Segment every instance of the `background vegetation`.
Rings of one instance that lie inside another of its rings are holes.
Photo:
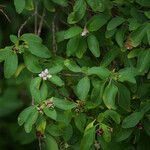
[[[50,150],[92,150],[96,149],[109,150],[149,150],[150,144],[150,74],[149,70],[150,66],[150,0],[15,0],[11,1],[7,0],[1,0],[0,3],[0,109],[0,150],[6,150],[10,149],[15,150],[35,149]]]

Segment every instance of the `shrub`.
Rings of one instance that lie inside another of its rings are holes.
[[[14,138],[22,144],[28,144],[38,138],[40,149],[57,150],[92,150],[97,149],[108,150],[112,149],[117,150],[148,150],[150,145],[149,143],[150,129],[150,71],[149,73],[150,65],[150,0],[144,0],[69,0],[14,0],[14,5],[19,18],[16,26],[10,36],[11,43],[8,42],[0,51],[0,60],[3,64],[4,76],[7,80],[5,80],[5,85],[0,101],[0,105],[1,116],[6,116],[19,109],[20,113],[18,117],[18,122],[19,126],[23,126],[26,133],[16,133],[22,130],[18,126]],[[10,2],[10,12],[13,11],[12,2]],[[1,12],[9,19],[6,14],[1,7]],[[23,96],[17,97],[23,91]],[[10,128],[14,132],[14,126]]]

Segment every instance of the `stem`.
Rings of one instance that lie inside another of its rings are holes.
[[[37,9],[38,11],[37,6],[38,4],[36,2],[35,7],[34,15],[35,13],[34,24],[34,33],[37,34]]]
[[[39,150],[42,150],[42,146],[41,139],[39,136],[38,140],[39,144]]]
[[[21,33],[22,30],[27,23],[35,14],[33,14],[26,19],[28,20],[25,20],[25,21],[20,27],[18,31],[18,37],[20,37]]]
[[[9,22],[11,22],[11,21],[6,13],[1,9],[0,10]]]
[[[54,15],[54,19],[52,23],[52,30],[53,44],[53,53],[56,55],[57,48],[56,39],[55,33],[56,35],[55,30],[55,17]]]
[[[45,10],[44,8],[43,13],[41,17],[40,24],[39,22],[38,34],[37,32],[38,36],[40,36],[43,23],[45,14]]]

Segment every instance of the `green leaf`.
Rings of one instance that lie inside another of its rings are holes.
[[[56,39],[58,43],[65,40],[65,36],[64,36],[66,32],[67,31],[59,31],[61,32],[57,32],[56,35]]]
[[[48,0],[44,0],[44,7],[50,12],[55,12],[55,8],[53,2],[52,2]]]
[[[89,0],[86,0],[88,4],[92,9],[94,12],[98,12],[96,11],[100,12],[103,12],[105,8],[103,0],[91,0],[93,1]]]
[[[95,67],[89,68],[87,72],[89,76],[90,75],[96,75],[100,77],[101,79],[105,79],[109,77],[111,72],[106,68],[101,66],[102,67]]]
[[[136,2],[142,6],[149,7],[150,5],[150,1],[148,0],[136,0]]]
[[[27,42],[27,46],[26,50],[30,52],[34,55],[42,58],[50,58],[51,56],[51,54],[47,47],[42,44],[42,39],[38,36],[34,34],[30,33],[25,33],[27,34],[23,34],[20,39],[26,42]]]
[[[109,30],[108,32],[108,29],[105,33],[105,37],[108,38],[112,38],[116,32],[117,30],[117,28],[112,29],[114,30]]]
[[[14,3],[17,13],[19,13],[19,14],[24,10],[25,6],[25,0],[14,0]]]
[[[143,117],[143,113],[139,112],[135,112],[126,117],[125,118],[122,123],[122,128],[131,128],[136,126],[140,121]]]
[[[100,127],[101,128],[103,129],[103,133],[102,136],[106,142],[110,142],[111,140],[111,136],[110,127],[105,124],[102,124],[101,122]]]
[[[82,58],[87,49],[87,45],[86,40],[85,38],[80,38],[77,49],[76,54],[76,55],[80,60]]]
[[[64,64],[69,70],[73,72],[77,72],[77,73],[82,71],[80,67],[73,61],[68,59],[67,58],[64,62]]]
[[[144,13],[147,18],[150,19],[150,11],[145,11]]]
[[[46,128],[46,133],[47,131],[49,135],[50,133],[50,135],[58,137],[62,135],[62,131],[64,130],[60,130],[62,129],[58,126],[53,124],[49,124]]]
[[[45,132],[46,127],[47,123],[46,119],[44,118],[46,117],[40,116],[36,124],[36,128],[37,132],[41,132],[39,133],[44,134]]]
[[[38,113],[37,109],[33,109],[31,113],[26,121],[24,125],[25,131],[28,133],[30,133],[32,129],[32,126],[35,124],[38,117]]]
[[[25,52],[23,56],[25,65],[26,66],[28,70],[34,73],[38,73],[42,71],[42,69],[40,65],[39,66],[39,61],[38,57],[35,56],[29,53]]]
[[[63,67],[62,65],[58,64],[57,64],[53,66],[48,69],[49,73],[53,75],[54,74],[56,74],[62,71]]]
[[[128,137],[132,134],[133,130],[134,129],[123,129],[121,128],[119,132],[117,132],[115,137],[115,141],[120,142],[126,140],[128,138],[130,138]]]
[[[52,119],[55,120],[56,120],[57,116],[56,110],[54,109],[50,109],[52,108],[45,107],[43,110],[46,115],[47,116]]]
[[[113,30],[114,29],[120,25],[124,22],[125,22],[125,19],[121,17],[118,16],[113,18],[108,22],[107,29],[108,30]]]
[[[101,27],[107,23],[108,17],[107,16],[103,14],[98,14],[100,15],[96,15],[94,16],[88,21],[87,26],[88,31],[92,32],[95,31],[99,30]]]
[[[81,131],[79,132],[83,132],[86,124],[87,118],[85,114],[84,113],[80,113],[76,115],[74,119],[74,120],[76,127]]]
[[[10,38],[11,42],[15,43],[14,44],[18,42],[18,37],[15,35],[10,35]]]
[[[76,89],[77,87],[77,95],[80,100],[85,100],[89,92],[90,88],[90,81],[88,77],[83,77],[78,83]]]
[[[150,101],[148,99],[147,101],[143,103],[140,110],[143,114],[147,113],[150,109]]]
[[[12,53],[12,47],[5,47],[4,49],[0,49],[0,62],[1,62],[8,58],[8,55],[9,57]]]
[[[150,27],[147,31],[147,36],[149,46],[150,44]]]
[[[119,52],[118,47],[114,47],[114,48],[108,51],[102,59],[101,64],[100,62],[101,66],[106,67],[119,55],[120,51]]]
[[[64,85],[64,81],[58,76],[56,75],[52,75],[52,77],[48,79],[50,81],[54,84],[61,87],[62,86]]]
[[[69,39],[80,34],[82,32],[82,28],[81,28],[77,26],[74,26],[65,31],[64,35],[64,39]]]
[[[144,50],[146,51],[141,51],[139,54],[137,62],[137,67],[139,72],[141,73],[145,73],[149,70],[150,66],[150,50]]]
[[[116,111],[112,110],[106,110],[103,114],[104,119],[105,118],[109,117],[113,119],[112,120],[117,124],[120,124],[121,121],[120,116]]]
[[[30,106],[28,107],[21,112],[18,117],[18,124],[21,126],[24,124],[32,112],[35,108],[35,106]]]
[[[139,49],[134,49],[128,53],[128,57],[129,59],[132,58],[139,56],[140,53],[142,49],[141,48]]]
[[[96,37],[97,36],[91,35],[87,37],[88,46],[90,50],[95,57],[99,57],[100,55],[100,51],[99,42]]]
[[[139,22],[138,21],[136,18],[130,18],[128,19],[129,25],[129,30],[132,31],[136,30],[139,26],[140,28],[141,23]]]
[[[123,82],[127,81],[134,84],[136,83],[135,77],[137,73],[136,69],[132,67],[126,67],[128,68],[124,68],[120,70],[119,69],[118,75],[119,73],[118,80],[118,81]]]
[[[118,90],[117,86],[115,86],[111,81],[111,83],[107,85],[104,91],[103,98],[104,103],[108,109],[116,109],[116,105],[115,102],[116,96],[118,92]]]
[[[73,56],[71,55],[75,55],[74,54],[77,50],[78,49],[79,41],[80,40],[78,36],[75,37],[70,39],[67,44],[67,49],[66,53],[68,57]]]
[[[84,17],[86,10],[86,2],[83,0],[76,0],[73,8],[73,12],[70,13],[68,17],[67,22],[70,24],[74,24],[78,22]]]
[[[36,34],[30,33],[27,33],[23,34],[20,38],[20,39],[29,43],[42,43],[42,39],[38,36]]]
[[[93,126],[84,131],[84,134],[82,139],[81,142],[80,146],[80,150],[91,150],[91,146],[93,145],[95,137],[95,126]]]
[[[16,53],[12,51],[10,55],[5,59],[4,66],[4,72],[5,78],[9,78],[16,72],[18,65],[18,57]]]
[[[63,138],[65,142],[66,140],[66,142],[70,140],[73,135],[73,129],[70,123],[69,125],[64,128],[63,129]]]
[[[58,147],[58,145],[56,141],[53,137],[48,134],[47,133],[45,140],[46,145],[47,149],[48,150],[59,150]]]
[[[26,0],[26,3],[25,8],[28,10],[33,10],[34,9],[34,5],[33,0]]]
[[[51,54],[48,48],[45,46],[43,44],[34,42],[33,44],[33,42],[31,43],[32,42],[28,43],[28,48],[26,49],[34,55],[42,58],[50,58],[51,56]]]
[[[125,30],[121,28],[122,29],[118,29],[115,36],[116,41],[118,45],[122,48],[124,45],[124,44]]]
[[[52,0],[53,2],[64,7],[66,7],[68,2],[68,0]]]
[[[147,134],[150,136],[150,121],[148,120],[144,120],[144,128]]]
[[[148,25],[150,24],[146,24],[146,23],[142,25],[136,30],[131,33],[131,40],[132,46],[137,47],[139,44],[140,46],[140,44],[145,36],[146,36],[146,33],[150,26]]]
[[[76,103],[68,101],[68,100],[58,98],[52,97],[52,101],[54,102],[54,106],[55,106],[60,109],[65,110],[70,110],[76,107]]]
[[[47,85],[43,82],[41,86],[41,78],[39,77],[35,77],[37,78],[32,79],[30,84],[30,88],[31,94],[34,99],[36,103],[38,103],[46,99],[47,98],[48,88],[47,90]]]
[[[117,86],[118,86],[118,102],[119,106],[127,111],[131,110],[130,109],[130,98],[131,100],[130,92],[126,86],[122,84],[119,83]]]

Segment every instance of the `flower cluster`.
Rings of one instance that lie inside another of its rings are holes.
[[[54,108],[54,104],[52,100],[47,100],[46,102],[46,106],[49,108]]]
[[[44,80],[48,80],[47,79],[52,77],[51,73],[50,75],[48,69],[46,69],[40,73],[39,76],[40,77]]]

